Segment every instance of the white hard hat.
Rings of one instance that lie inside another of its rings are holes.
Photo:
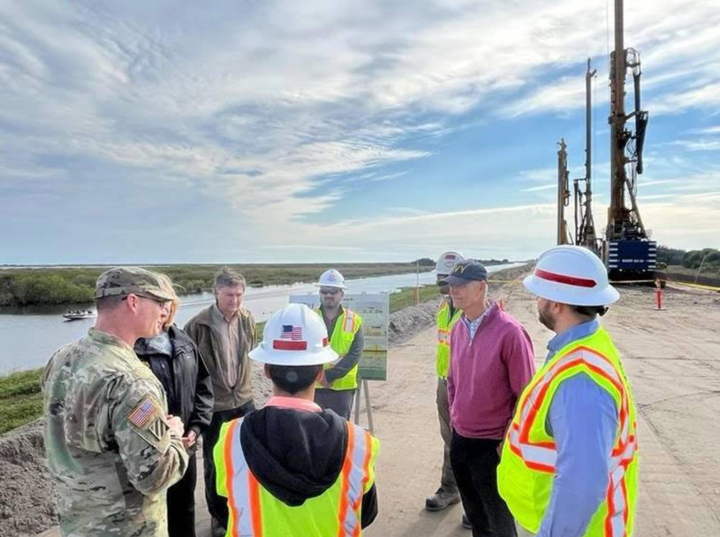
[[[442,254],[438,259],[436,265],[436,275],[449,275],[456,264],[465,260],[463,256],[456,252],[449,251]]]
[[[338,355],[329,345],[327,330],[324,323],[319,316],[304,304],[292,304],[274,313],[264,326],[263,341],[249,353],[250,358],[261,363],[288,366],[320,365],[337,360]]]
[[[342,289],[346,289],[345,280],[342,274],[338,271],[334,269],[329,269],[323,273],[320,277],[318,282],[315,286],[324,287],[332,287]]]
[[[563,245],[552,248],[541,255],[532,274],[524,279],[524,286],[531,292],[540,297],[560,303],[579,306],[600,306],[612,304],[618,300],[620,296],[617,290],[608,283],[607,270],[599,258],[588,249],[571,245]]]

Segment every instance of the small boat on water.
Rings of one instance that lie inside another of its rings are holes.
[[[88,319],[93,318],[97,316],[96,312],[89,310],[75,310],[73,311],[69,311],[61,316],[67,321],[72,321],[77,320]]]

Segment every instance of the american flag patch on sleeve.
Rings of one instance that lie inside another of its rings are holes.
[[[146,396],[140,403],[131,413],[128,417],[129,421],[135,426],[140,429],[145,428],[152,418],[161,412],[160,408],[154,400],[150,396]]]

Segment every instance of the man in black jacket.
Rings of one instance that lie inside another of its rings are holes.
[[[379,443],[370,433],[340,417],[333,410],[322,410],[313,400],[316,381],[324,374],[322,364],[337,360],[337,354],[330,348],[324,323],[312,310],[301,304],[292,304],[272,316],[264,328],[264,341],[249,354],[252,359],[264,363],[265,373],[273,382],[273,396],[264,408],[224,424],[214,451],[218,494],[228,498],[229,511],[228,532],[233,535],[260,535],[290,537],[325,537],[329,535],[361,535],[361,529],[372,523],[377,514],[377,499],[374,478],[374,469]]]
[[[195,537],[195,505],[194,494],[196,483],[196,470],[197,466],[195,453],[196,441],[211,421],[213,410],[213,391],[210,375],[194,343],[186,333],[172,323],[179,303],[177,298],[171,302],[169,315],[163,331],[157,337],[139,339],[135,345],[135,351],[138,357],[149,366],[153,373],[161,382],[166,392],[170,414],[180,417],[185,427],[185,435],[182,440],[185,448],[191,455],[186,472],[181,480],[168,489],[167,496],[169,537]],[[164,277],[165,286],[173,291],[168,278]]]

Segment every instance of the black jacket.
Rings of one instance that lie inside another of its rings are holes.
[[[308,499],[321,495],[336,482],[342,468],[347,447],[348,437],[347,422],[332,411],[312,412],[274,407],[265,407],[246,416],[240,434],[241,445],[249,468],[266,490],[289,506],[300,506]],[[363,528],[372,523],[378,514],[376,487],[374,483],[363,497],[361,523]]]
[[[169,412],[181,418],[187,433],[193,429],[198,437],[211,422],[214,400],[211,380],[207,369],[195,344],[186,333],[176,326],[171,326],[168,331],[172,348],[172,356],[168,357],[150,349],[145,338],[139,339],[135,345],[135,352],[141,360],[148,364],[154,374],[166,388]]]

